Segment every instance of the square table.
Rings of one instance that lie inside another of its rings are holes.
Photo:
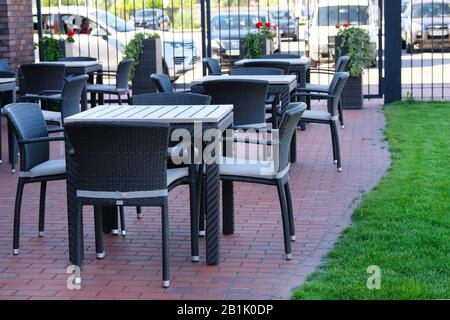
[[[196,125],[201,124],[203,132],[209,129],[218,129],[223,134],[233,123],[233,105],[181,106],[157,106],[153,105],[143,106],[130,106],[104,105],[80,113],[65,119],[65,122],[89,122],[106,120],[111,121],[130,121],[134,120],[165,123],[169,123],[171,127],[192,129]],[[205,184],[206,217],[207,221],[206,236],[206,259],[208,264],[213,265],[219,263],[219,202],[220,196],[219,192],[220,172],[218,163],[206,163]],[[83,230],[82,217],[76,206],[76,169],[74,161],[69,150],[71,150],[70,141],[66,140],[67,191],[67,199],[69,234],[69,254],[71,263],[80,266],[84,258]],[[117,224],[117,210],[106,210],[103,214],[104,218],[111,221],[115,219]],[[210,141],[203,141],[204,148]]]
[[[66,76],[71,75],[89,75],[95,72],[100,72],[97,78],[97,83],[102,83],[103,79],[101,73],[102,69],[103,69],[101,61],[56,61],[54,62],[39,62],[39,64],[60,64],[65,66],[65,72]],[[81,99],[81,110],[83,111],[87,110],[88,105],[87,100],[88,102],[87,96],[86,85],[83,89]],[[101,97],[98,98],[101,100]]]
[[[0,78],[0,94],[9,93],[10,96],[9,101],[12,103],[16,102],[16,78]],[[13,133],[10,125],[8,125],[8,139],[9,161],[12,165],[12,170],[15,171],[15,162],[16,156],[13,154],[17,154],[15,151],[15,142]],[[2,158],[1,154],[2,146],[1,131],[2,133],[1,124],[1,119],[0,120],[0,165],[2,162]],[[0,106],[0,110],[1,108],[3,106]],[[0,117],[1,118],[1,112]]]

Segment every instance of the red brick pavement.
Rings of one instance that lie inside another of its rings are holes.
[[[85,210],[85,262],[82,272],[83,283],[82,290],[68,290],[66,286],[68,259],[67,220],[64,182],[49,183],[46,211],[46,230],[44,238],[37,238],[39,188],[38,184],[26,186],[22,210],[21,239],[21,252],[19,256],[12,256],[12,219],[17,176],[11,174],[7,163],[0,164],[0,299],[235,299],[286,299],[322,261],[344,228],[351,223],[351,215],[358,203],[362,193],[369,191],[385,173],[390,163],[387,145],[383,140],[384,117],[379,101],[372,101],[362,110],[346,110],[346,128],[339,131],[343,158],[343,173],[338,173],[333,165],[329,127],[322,125],[308,125],[307,132],[298,131],[299,161],[292,166],[290,179],[295,213],[297,241],[292,245],[293,261],[283,260],[283,243],[281,217],[277,193],[274,187],[245,184],[235,184],[236,234],[221,238],[221,263],[216,266],[205,265],[205,240],[200,238],[201,261],[193,265],[190,259],[188,188],[180,187],[170,193],[170,209],[171,288],[161,288],[160,223],[158,209],[145,209],[143,220],[137,220],[133,209],[128,209],[126,219],[128,232],[125,238],[105,236],[106,258],[102,260],[95,260],[92,210]],[[52,153],[61,156],[62,145],[55,144]],[[6,158],[6,134],[4,130],[2,155]]]

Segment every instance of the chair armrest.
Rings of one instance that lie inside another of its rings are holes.
[[[226,137],[225,136],[224,141],[228,141],[237,143],[254,144],[271,146],[272,145],[276,145],[280,142],[277,141],[274,141],[270,139],[266,140],[252,139],[248,137],[242,138],[244,137]]]
[[[315,93],[299,92],[300,93],[296,93],[293,95],[300,97],[313,97],[326,99],[330,98],[334,98],[334,96],[332,95],[319,93]]]
[[[65,129],[63,127],[60,127],[56,128],[49,128],[47,129],[48,133],[53,133],[64,132]]]
[[[21,139],[17,140],[18,144],[28,144],[45,142],[62,141],[66,140],[64,136],[57,136],[55,137],[45,137],[30,139]]]
[[[96,74],[97,76],[99,75],[113,77],[117,77],[117,72],[111,71],[99,71],[91,74]]]
[[[320,90],[314,89],[302,88],[298,88],[297,87],[296,92],[313,92],[324,93],[328,93],[328,90]]]
[[[272,94],[270,95],[266,98],[266,104],[272,104],[272,105],[276,103],[279,96],[279,95]]]

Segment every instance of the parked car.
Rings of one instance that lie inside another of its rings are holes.
[[[136,27],[142,27],[151,29],[156,30],[169,31],[172,25],[171,21],[168,15],[164,14],[163,9],[153,9],[137,10],[135,14],[132,18]]]
[[[258,16],[257,14],[237,13],[227,13],[229,12],[219,15],[213,16],[211,20],[211,36],[212,42],[211,46],[213,55],[224,58],[223,63],[232,62],[240,58],[241,52],[240,41],[250,32],[257,32],[256,25],[257,21],[266,22],[270,20],[265,16]],[[272,50],[277,51],[279,48],[279,37],[276,37],[272,44]]]
[[[347,23],[353,26],[357,26],[368,31],[372,43],[375,45],[378,39],[379,23],[379,14],[378,1],[368,0],[347,0],[345,6],[338,0],[320,0],[314,8],[310,22],[310,26],[306,36],[306,44],[309,55],[313,65],[323,59],[331,59],[335,56],[334,39],[338,31],[336,27],[337,23],[341,25]],[[374,57],[378,54],[375,50]]]
[[[109,12],[91,8],[72,6],[62,6],[58,7],[42,7],[42,27],[45,34],[60,34],[65,35],[70,30],[75,31],[74,42],[74,50],[76,55],[94,57],[103,62],[105,69],[112,70],[116,70],[119,62],[121,61],[125,47],[138,31],[132,23],[128,23]],[[200,61],[194,41],[187,37],[182,41],[177,40],[168,35],[164,35],[164,42],[162,46],[162,54],[166,61],[170,76],[174,81],[184,73],[193,69],[195,63]],[[83,21],[88,21],[88,32],[81,32]],[[35,30],[37,30],[37,16],[35,11],[34,14]],[[37,31],[35,33],[35,41],[38,41]]]
[[[426,0],[413,0],[407,5],[402,18],[402,38],[406,45],[406,49],[407,53],[413,53],[416,47],[427,49],[433,49],[450,48],[450,35],[449,31],[450,19],[450,0],[442,0],[438,1]]]
[[[292,38],[293,41],[297,41],[299,37],[299,18],[293,15],[293,13],[288,10],[282,9],[274,10],[270,11],[270,22],[278,26],[279,30],[280,37],[288,38]]]

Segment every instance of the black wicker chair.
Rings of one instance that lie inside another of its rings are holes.
[[[38,100],[46,95],[60,96],[63,88],[65,75],[65,66],[60,64],[25,64],[20,67],[19,72],[19,77],[20,96],[18,100],[19,102],[34,101]]]
[[[348,72],[348,67],[350,59],[349,56],[340,56],[336,63],[335,69],[310,69],[310,74],[314,74],[333,75],[337,72]],[[324,85],[307,83],[304,88],[298,88],[296,92],[309,92],[324,93],[328,93],[330,85]],[[339,117],[341,128],[345,128],[344,118],[341,101],[339,101],[339,108],[338,106],[339,113]],[[310,109],[310,100],[318,98],[312,97],[307,98],[308,109]]]
[[[166,74],[155,73],[150,76],[154,83],[157,88],[158,92],[167,93],[171,93],[175,92],[175,90],[171,81],[170,80],[169,76]],[[181,93],[187,93],[191,91],[189,90],[184,90],[182,91],[177,91]]]
[[[40,106],[32,103],[16,103],[7,105],[3,109],[5,114],[12,126],[18,142],[21,156],[20,159],[20,172],[17,189],[14,216],[13,249],[13,255],[19,254],[20,219],[22,197],[25,183],[41,182],[39,214],[39,235],[41,238],[44,234],[45,206],[45,202],[47,181],[62,180],[66,178],[65,160],[50,160],[49,155],[49,142],[54,141],[64,141],[64,136],[56,136],[50,137],[49,133],[62,132],[61,128],[51,130],[47,128],[45,120],[43,117]]]
[[[64,81],[64,86],[60,95],[47,95],[41,96],[40,101],[56,101],[59,105],[60,111],[52,111],[44,110],[42,111],[45,119],[49,124],[57,124],[63,126],[65,118],[78,113],[81,111],[80,106],[80,101],[82,92],[86,84],[88,77],[87,75],[79,75],[81,76],[67,77]]]
[[[288,75],[290,74],[290,64],[289,62],[279,61],[260,61],[254,60],[256,61],[252,61],[244,63],[244,67],[257,67],[270,68],[274,68],[283,70],[283,74]]]
[[[267,59],[297,59],[301,58],[300,55],[292,54],[281,53],[277,53],[275,54],[264,55],[260,58]]]
[[[78,180],[77,185],[77,201],[80,211],[84,205],[103,206],[157,206],[162,208],[162,228],[163,286],[169,287],[169,239],[168,192],[180,184],[189,184],[191,195],[191,225],[192,253],[193,261],[198,261],[198,219],[196,203],[196,185],[193,178],[195,171],[187,168],[167,169],[167,153],[170,131],[169,125],[135,121],[115,123],[106,122],[71,122],[66,124],[65,128],[74,150],[73,156],[76,163]],[[94,210],[97,258],[104,258],[104,251],[102,233],[101,210]]]
[[[209,76],[210,75],[222,75],[222,73],[219,61],[216,59],[210,57],[207,57],[203,58],[203,62],[204,62],[207,68]]]
[[[336,72],[330,85],[328,93],[306,92],[296,94],[296,96],[303,97],[310,97],[327,100],[327,107],[328,111],[316,111],[308,110],[302,115],[301,122],[317,123],[322,124],[326,124],[330,126],[332,142],[334,163],[337,164],[338,171],[341,172],[342,170],[339,141],[337,126],[337,122],[339,117],[339,104],[341,97],[342,91],[349,77],[349,73],[345,72]]]
[[[122,105],[122,100],[121,96],[125,94],[127,95],[128,102],[130,102],[129,82],[129,78],[134,59],[125,59],[120,62],[118,67],[117,72],[101,72],[102,75],[106,75],[112,77],[116,77],[116,85],[96,84],[89,84],[87,87],[87,92],[89,92],[91,96],[91,108],[95,107],[97,102],[96,97],[97,94],[104,94],[117,95],[118,99],[119,105]]]
[[[271,185],[277,186],[281,209],[283,225],[286,260],[292,259],[291,246],[291,241],[295,241],[295,229],[291,195],[288,181],[290,165],[289,157],[290,153],[291,140],[303,113],[306,109],[306,104],[300,102],[290,104],[281,121],[279,130],[263,129],[258,132],[267,132],[272,134],[272,140],[265,141],[263,140],[251,142],[247,140],[242,142],[249,143],[256,143],[264,147],[274,147],[272,150],[273,159],[269,161],[254,160],[231,158],[221,158],[220,170],[221,180],[224,182],[232,183],[233,181]],[[224,225],[229,225],[235,218],[226,216],[224,211]],[[224,194],[223,199],[226,198]],[[226,203],[222,205],[225,207]]]

